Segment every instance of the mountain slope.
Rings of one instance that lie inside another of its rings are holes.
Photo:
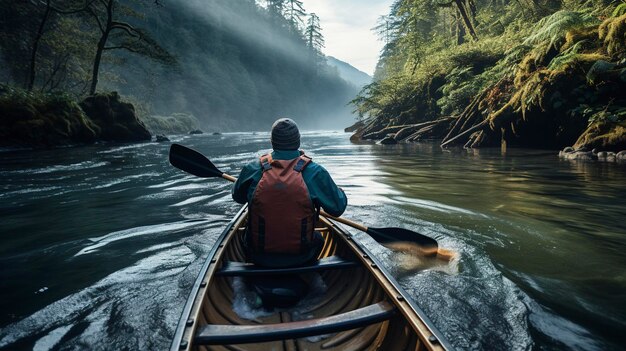
[[[327,63],[331,66],[336,68],[340,77],[360,89],[362,87],[367,84],[371,83],[372,77],[366,73],[357,69],[353,66],[348,63],[331,56],[327,56]]]
[[[153,113],[166,115],[180,112],[193,114],[208,130],[266,130],[278,117],[292,117],[305,129],[343,128],[354,120],[347,104],[358,92],[356,88],[343,81],[332,68],[326,65],[319,66],[312,59],[304,40],[287,28],[281,20],[268,16],[268,12],[253,1],[196,1],[181,2],[173,1],[165,3],[166,8],[147,19],[148,29],[152,31],[159,42],[178,57],[180,64],[178,70],[160,69],[144,59],[131,64],[142,68],[124,71],[126,81],[133,84],[123,85],[113,81],[108,87],[152,102]],[[176,31],[162,30],[177,27]],[[135,61],[135,56],[127,59]],[[144,72],[154,72],[150,76]]]

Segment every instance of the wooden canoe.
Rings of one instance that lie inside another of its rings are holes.
[[[453,349],[415,303],[363,245],[352,239],[351,235],[335,224],[324,218],[320,218],[317,230],[322,233],[325,241],[318,263],[303,267],[277,269],[263,268],[244,263],[243,236],[247,219],[247,208],[245,205],[227,226],[215,244],[200,272],[185,306],[174,336],[171,351],[186,350],[434,350]],[[246,319],[235,313],[233,305],[236,293],[233,287],[235,279],[262,279],[287,275],[306,275],[312,272],[324,281],[326,290],[311,299],[312,303],[267,311],[263,316]]]

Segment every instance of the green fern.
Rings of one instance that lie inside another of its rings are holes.
[[[559,47],[564,39],[566,33],[570,30],[600,23],[597,18],[588,13],[564,10],[562,10],[540,20],[535,26],[532,34],[525,39],[524,45],[533,45],[548,42],[548,49],[552,47]]]
[[[619,17],[625,14],[626,14],[626,3],[622,3],[619,5],[613,10],[612,15],[614,17]]]

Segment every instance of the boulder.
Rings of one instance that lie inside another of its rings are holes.
[[[99,128],[98,139],[106,141],[124,142],[151,141],[151,135],[142,121],[137,116],[133,105],[127,102],[123,102],[117,92],[112,92],[108,93],[99,93],[85,98],[79,105],[85,113]]]
[[[625,162],[626,162],[626,150],[621,150],[623,151],[618,152],[615,157],[616,157],[616,161]]]
[[[164,135],[158,134],[160,135],[156,135],[156,142],[167,142],[171,140]]]
[[[197,129],[193,130],[188,133],[191,135],[199,134],[203,134],[203,132],[201,130]]]
[[[597,159],[597,157],[590,151],[575,151],[577,152],[568,153],[563,155],[563,157],[570,160],[574,160],[591,161]]]

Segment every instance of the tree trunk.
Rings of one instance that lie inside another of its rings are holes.
[[[108,37],[112,29],[113,15],[112,13],[113,9],[113,0],[109,0],[106,5],[107,13],[107,19],[106,26],[102,32],[102,35],[98,43],[97,48],[96,55],[94,59],[94,63],[92,73],[92,78],[90,90],[90,95],[95,94],[98,82],[99,68]]]
[[[461,22],[460,10],[459,12],[458,8],[455,15],[456,31],[456,39],[457,45],[460,45],[464,43],[465,29],[465,28]]]
[[[108,36],[108,32],[105,32],[99,41],[98,44],[92,72],[92,78],[91,85],[89,93],[91,95],[95,94],[98,82],[99,67],[100,65],[102,56],[104,49]]]
[[[27,90],[32,92],[34,85],[36,70],[36,58],[39,44],[41,37],[42,39],[44,29],[51,10],[51,0],[46,0],[46,9],[34,41],[32,49],[30,63],[30,67]]]
[[[465,7],[462,1],[463,0],[455,0],[455,2],[466,27],[474,40],[478,40],[478,38],[474,28],[468,15]]]

